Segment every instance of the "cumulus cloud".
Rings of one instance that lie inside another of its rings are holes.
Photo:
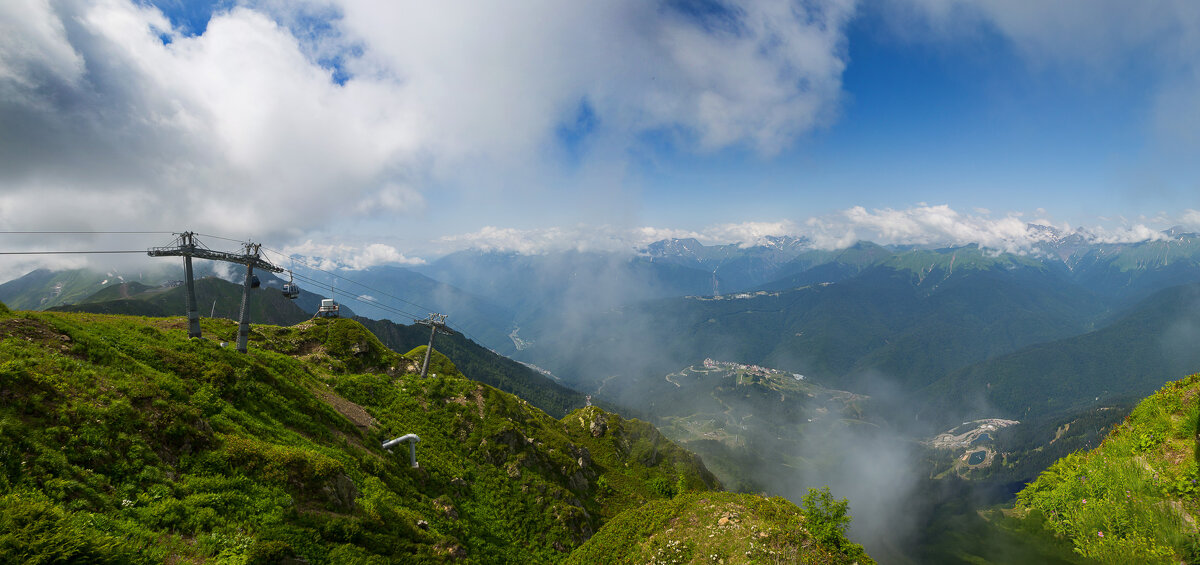
[[[1097,227],[1089,230],[1093,242],[1100,243],[1133,243],[1145,241],[1155,241],[1169,239],[1163,231],[1151,228],[1143,224],[1135,224],[1109,228]]]
[[[813,237],[819,246],[834,248],[859,240],[868,240],[882,243],[927,245],[976,243],[982,246],[1010,252],[1026,250],[1031,243],[1031,232],[1026,222],[1014,216],[992,219],[986,216],[961,214],[947,205],[921,206],[900,210],[888,208],[868,210],[860,206],[853,207],[835,216],[811,221],[808,225],[814,228]]]
[[[739,243],[745,246],[760,245],[767,237],[793,236],[799,233],[797,226],[791,221],[785,220],[772,222],[749,222],[720,224],[705,229],[700,239],[712,243]]]
[[[387,264],[418,265],[426,263],[423,259],[416,257],[407,257],[394,247],[379,243],[374,243],[358,246],[343,244],[321,244],[308,240],[301,244],[285,246],[282,250],[283,255],[290,257],[297,256],[311,266],[326,270],[341,269],[361,270],[372,266]],[[281,259],[275,257],[270,257],[273,261]],[[280,263],[280,266],[288,266]]]
[[[577,127],[572,136],[604,139],[605,159],[627,154],[649,132],[686,151],[706,151],[741,145],[769,155],[836,116],[845,61],[843,29],[855,9],[850,0],[733,1],[692,9],[679,4],[628,0],[595,3],[527,2],[370,2],[365,0],[251,1],[214,14],[201,34],[184,33],[150,4],[128,0],[19,0],[0,4],[0,227],[55,224],[109,229],[134,225],[157,229],[258,234],[265,239],[294,240],[311,231],[364,218],[421,213],[432,187],[486,187],[500,178],[541,179],[559,165],[553,156],[566,128]]]

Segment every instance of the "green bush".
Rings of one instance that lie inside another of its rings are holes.
[[[32,492],[17,492],[0,497],[0,555],[6,560],[29,564],[52,563],[71,563],[154,562],[153,556],[136,554],[137,547],[131,547],[127,541],[98,531],[90,527],[91,515],[68,512],[41,494]]]

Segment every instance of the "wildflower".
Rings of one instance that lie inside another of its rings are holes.
[[[1098,537],[1103,538],[1104,536],[1103,532],[1102,531],[1098,531]]]
[[[1087,503],[1086,499],[1082,499],[1082,504],[1086,504]]]

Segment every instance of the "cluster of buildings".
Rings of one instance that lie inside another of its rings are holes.
[[[763,367],[756,365],[748,365],[722,361],[717,361],[707,357],[703,362],[703,366],[707,369],[716,369],[721,368],[739,370],[747,373],[753,375],[766,377],[772,375],[785,375],[788,373],[774,369]],[[804,380],[804,375],[797,373],[791,373],[792,377],[799,381]]]

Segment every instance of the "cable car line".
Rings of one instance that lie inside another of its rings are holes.
[[[144,231],[14,231],[0,230],[0,234],[33,234],[40,235],[63,234],[143,234],[166,235],[174,234],[176,232]]]
[[[353,284],[365,289],[402,302],[419,309],[428,310],[432,310],[426,307],[393,295],[384,291],[366,285],[333,272],[314,266],[308,263],[302,255],[297,258],[303,265],[311,269],[322,272],[329,275]],[[264,250],[278,255],[282,257],[293,258],[292,256],[286,255],[279,251],[264,247]]]
[[[30,251],[8,252],[0,252],[0,255],[47,255],[72,254],[144,254],[146,250],[80,250],[78,251]]]
[[[312,265],[305,256],[288,254],[262,246],[262,250],[292,260],[293,266],[297,262],[306,267],[352,284],[374,294],[395,300],[421,310],[432,311],[432,309],[325,269]],[[47,230],[43,231],[23,230],[5,231],[0,229],[0,234],[9,235],[108,235],[112,234],[137,235],[172,235],[183,236],[182,232],[156,231],[61,231]],[[31,251],[0,251],[0,256],[42,255],[131,254],[147,253],[142,249],[137,250],[53,250]],[[352,296],[347,292],[346,299],[365,305],[372,306],[390,314],[406,317],[416,321],[422,317],[399,307],[390,305],[371,295]],[[294,283],[294,279],[319,287],[324,287],[326,283],[311,277],[295,273],[294,269],[287,269],[290,281],[284,284],[284,295],[292,299],[299,294],[299,287]],[[202,255],[227,255],[227,253],[213,250],[197,239],[192,238],[195,249],[203,249],[211,252]],[[454,324],[445,325],[479,344],[479,339]],[[210,234],[192,234],[242,244],[246,243],[241,240]]]

